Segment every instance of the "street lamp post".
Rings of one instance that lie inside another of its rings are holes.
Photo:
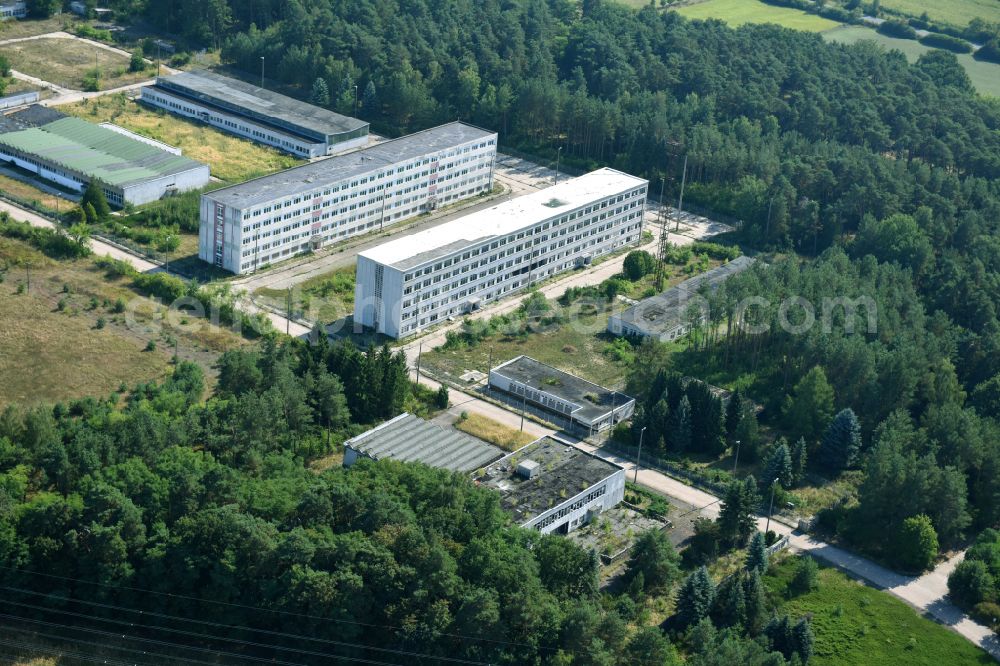
[[[355,95],[354,96],[354,116],[357,116],[358,112],[358,85],[353,85]]]
[[[641,451],[643,440],[644,433],[646,429],[645,425],[640,432],[639,445],[637,455],[635,472],[634,477],[634,483],[637,483],[637,478],[641,457]]]
[[[264,63],[265,59],[264,56],[260,56],[261,66],[261,83],[260,87],[263,88],[264,86]]]
[[[557,184],[558,180],[560,160],[562,147],[561,146],[557,148],[557,156],[555,172],[553,184]]]
[[[733,470],[733,477],[736,478],[736,474],[737,468],[740,449],[741,441],[739,440],[735,440],[736,447]]]
[[[772,482],[771,487],[771,494],[765,530],[765,542],[769,531],[769,526],[770,522],[771,514],[773,510],[773,505],[775,490],[775,486],[778,482],[779,478],[775,478]]]

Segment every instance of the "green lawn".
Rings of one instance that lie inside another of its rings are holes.
[[[915,62],[919,56],[932,49],[914,40],[900,39],[886,36],[870,28],[859,26],[845,26],[822,33],[825,40],[849,44],[865,40],[873,41],[887,49],[896,49],[902,52],[910,62]],[[956,57],[964,67],[977,91],[984,95],[1000,97],[1000,65],[976,60],[969,54],[961,54]],[[1000,3],[996,3],[999,9]]]
[[[917,18],[926,11],[931,20],[945,22],[960,27],[964,27],[974,18],[978,17],[993,23],[1000,22],[1000,3],[995,0],[939,0],[935,2],[928,2],[924,0],[881,0],[881,6],[885,8],[900,11]]]
[[[770,597],[781,613],[787,613],[795,618],[810,615],[815,638],[815,653],[809,663],[813,666],[872,666],[905,664],[909,666],[958,666],[996,664],[989,655],[946,627],[921,616],[909,606],[888,594],[852,580],[835,569],[821,568],[819,575],[819,589],[788,600],[784,593],[795,569],[796,557],[787,557],[773,566],[764,579]]]
[[[695,19],[720,19],[734,27],[749,23],[772,23],[794,29],[813,32],[820,32],[836,28],[840,23],[795,9],[770,5],[756,0],[707,0],[679,8],[675,11],[688,18]]]

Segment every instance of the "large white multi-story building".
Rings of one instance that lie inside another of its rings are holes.
[[[358,255],[354,321],[394,338],[409,336],[448,317],[470,313],[485,303],[522,289],[553,274],[590,263],[591,259],[640,240],[648,181],[612,169],[604,168],[421,232],[380,245]]]
[[[322,160],[205,194],[201,197],[199,258],[236,274],[252,272],[267,264],[353,236],[388,226],[445,204],[492,191],[497,134],[459,121],[387,141],[353,153]]]

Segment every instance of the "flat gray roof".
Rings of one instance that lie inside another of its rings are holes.
[[[355,118],[342,115],[279,93],[209,71],[199,70],[158,77],[156,84],[168,90],[187,91],[197,97],[217,100],[226,105],[231,105],[261,116],[270,117],[326,135],[349,132],[367,127],[368,123]]]
[[[625,405],[634,399],[622,392],[608,389],[577,376],[548,365],[527,356],[521,355],[494,368],[492,372],[533,388],[548,393],[568,402],[579,405],[580,409],[571,413],[575,417],[583,417],[590,422]]]
[[[453,429],[446,429],[432,424],[409,413],[404,413],[371,430],[346,441],[344,445],[375,459],[392,459],[407,462],[419,462],[432,467],[463,472],[469,472],[482,467],[504,455],[503,450]]]
[[[424,155],[497,135],[492,132],[460,122],[453,122],[394,139],[385,141],[348,154],[331,157],[211,192],[204,196],[231,207],[243,210],[281,198],[310,191],[351,178],[378,171],[395,164]]]
[[[687,309],[691,306],[693,297],[697,296],[703,286],[713,291],[729,278],[750,268],[756,260],[746,256],[740,256],[734,260],[693,277],[660,294],[645,299],[626,309],[619,315],[613,315],[624,323],[649,335],[661,335],[687,323]]]
[[[552,437],[546,436],[489,465],[478,480],[483,485],[497,490],[501,495],[501,506],[513,516],[519,525],[529,521],[619,472],[622,468]],[[534,479],[525,479],[516,473],[518,465],[527,459],[538,463],[539,471]]]

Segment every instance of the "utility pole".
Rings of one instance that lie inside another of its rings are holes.
[[[522,395],[522,405],[520,425],[520,431],[524,432],[523,431],[525,411],[526,411],[526,395]]]
[[[683,208],[683,199],[686,180],[686,175],[688,159],[687,152],[685,155],[682,173],[682,181],[680,190],[675,231],[679,231],[680,216],[681,216]]]
[[[554,177],[553,184],[557,184],[558,180],[560,160],[562,147],[561,146],[557,148],[557,157]]]
[[[290,320],[292,315],[291,294],[291,287],[287,288],[286,303],[286,335],[290,335]]]
[[[645,425],[640,432],[639,444],[638,449],[636,463],[634,478],[634,483],[637,483],[637,478],[640,464],[641,456],[641,450],[643,441],[644,433],[646,429]]]
[[[261,83],[260,87],[264,89],[264,64],[265,60],[264,56],[260,56],[261,66]]]
[[[420,341],[418,345],[418,354],[416,362],[416,383],[420,384],[419,383],[420,377],[420,365],[422,353],[422,341]]]
[[[660,206],[659,214],[660,228],[660,236],[657,255],[656,275],[655,282],[657,290],[662,292],[663,286],[665,266],[669,244],[668,237],[668,231],[666,221],[664,199],[665,177],[661,177],[661,187],[659,200]]]
[[[491,346],[489,350],[489,356],[487,372],[487,391],[489,395],[492,395],[491,384],[489,378],[490,373],[492,369],[493,347]]]
[[[736,478],[736,473],[741,443],[740,439],[735,441],[736,447],[735,456],[733,470],[733,477]]]
[[[354,116],[356,117],[358,113],[358,85],[353,85],[354,91]]]
[[[772,481],[771,488],[771,494],[768,513],[767,518],[765,532],[765,543],[768,535],[769,529],[770,520],[773,509],[773,505],[775,490],[775,486],[780,479],[776,478]]]

